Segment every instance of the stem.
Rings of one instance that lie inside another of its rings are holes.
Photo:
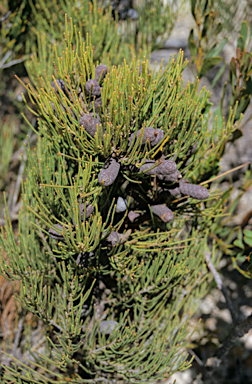
[[[216,283],[219,290],[221,290],[224,296],[229,309],[230,313],[232,317],[233,323],[236,324],[237,322],[237,317],[231,300],[228,294],[226,289],[223,284],[221,278],[219,274],[216,270],[211,260],[210,253],[206,252],[205,255],[205,259],[209,269],[212,273]]]

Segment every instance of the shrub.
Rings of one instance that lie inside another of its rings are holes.
[[[1,243],[9,258],[9,264],[2,258],[0,271],[7,279],[20,281],[20,292],[16,297],[23,307],[35,314],[46,324],[47,350],[42,355],[30,352],[35,365],[6,367],[3,374],[5,379],[29,380],[44,383],[52,382],[53,378],[65,382],[87,383],[124,381],[129,383],[146,382],[169,376],[190,366],[184,349],[189,332],[188,321],[196,309],[200,299],[206,294],[211,278],[206,265],[204,255],[209,246],[208,236],[223,211],[224,197],[218,192],[210,193],[205,175],[211,164],[215,165],[224,144],[233,130],[235,111],[231,110],[228,122],[221,125],[216,122],[210,132],[208,128],[209,115],[207,111],[209,93],[204,89],[198,93],[198,81],[184,87],[181,74],[186,65],[182,53],[170,60],[165,69],[155,73],[148,68],[148,61],[125,63],[119,66],[97,67],[93,60],[93,49],[76,34],[76,45],[72,44],[73,35],[70,28],[66,33],[61,57],[56,56],[54,78],[46,74],[37,80],[35,86],[26,86],[30,99],[36,107],[38,141],[37,150],[27,149],[27,176],[22,197],[23,205],[19,218],[19,232],[16,240],[10,222],[6,226],[6,237],[2,232]],[[212,249],[213,261],[216,261],[216,248],[214,243]]]

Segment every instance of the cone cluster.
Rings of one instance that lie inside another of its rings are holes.
[[[157,183],[157,192],[156,197],[151,199],[149,206],[136,211],[139,207],[139,202],[136,195],[131,202],[131,207],[134,209],[129,211],[128,216],[129,223],[140,223],[146,215],[154,215],[165,223],[173,222],[174,214],[166,204],[168,196],[172,202],[172,198],[180,194],[185,195],[198,200],[204,200],[208,198],[209,194],[208,189],[202,186],[191,184],[183,179],[175,161],[172,159],[166,159],[162,153],[162,149],[155,154],[160,157],[156,160],[152,159],[146,159],[145,163],[140,166],[134,163],[127,166],[123,165],[122,159],[128,156],[137,144],[140,151],[149,146],[149,148],[153,148],[161,144],[165,137],[165,133],[163,129],[148,126],[137,130],[129,135],[128,140],[127,154],[125,153],[117,157],[113,155],[105,160],[104,165],[98,175],[98,183],[104,187],[109,187],[116,181],[121,171],[127,170],[135,175],[139,175],[141,180],[151,176],[155,176]],[[105,130],[101,123],[102,101],[101,95],[102,85],[108,71],[107,65],[101,64],[95,68],[95,77],[87,81],[84,88],[87,97],[91,98],[90,109],[95,109],[95,117],[93,113],[84,113],[79,119],[80,128],[84,129],[93,139],[99,131],[103,142]],[[117,245],[121,242],[125,242],[123,235],[113,231],[106,237],[106,241],[112,245]],[[63,227],[56,224],[57,230],[51,228],[49,231],[50,236],[55,239],[59,239],[63,238]],[[57,93],[60,90],[66,94],[67,91],[63,80],[56,80],[51,84]],[[85,209],[86,213],[85,220],[92,214],[94,207],[88,204]],[[81,222],[84,218],[84,204],[80,204],[80,210]],[[117,209],[118,214],[127,209],[127,204],[125,203],[123,208]],[[141,76],[142,66],[139,69],[139,76]],[[84,111],[88,112],[87,107]],[[74,218],[72,223],[75,225]]]

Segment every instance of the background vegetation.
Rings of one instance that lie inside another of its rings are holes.
[[[30,110],[37,96],[33,88],[27,87],[27,83],[38,84],[37,75],[43,76],[48,90],[51,75],[63,78],[67,85],[67,66],[60,68],[53,65],[71,46],[63,38],[66,21],[71,36],[71,25],[75,25],[81,36],[85,37],[87,50],[91,41],[95,52],[87,60],[101,61],[109,67],[120,64],[125,60],[130,64],[134,55],[141,60],[153,50],[162,47],[173,28],[179,9],[175,4],[163,5],[161,1],[154,2],[140,1],[134,3],[113,2],[110,9],[108,2],[101,7],[99,2],[83,2],[82,6],[77,2],[53,2],[48,9],[40,2],[11,2],[2,4],[0,69],[2,78],[1,87],[1,144],[1,178],[0,182],[1,192],[6,191],[6,201],[9,209],[11,226],[5,227],[6,222],[2,215],[3,237],[8,237],[4,249],[14,247],[10,255],[10,275],[6,275],[6,265],[2,264],[5,277],[14,278],[23,276],[17,269],[27,270],[28,265],[15,265],[15,233],[28,230],[17,220],[21,204],[21,192],[22,180],[38,177],[25,171],[37,160],[32,156],[32,147],[37,143],[37,133],[47,135],[41,119],[41,110],[37,110],[38,120]],[[218,12],[215,2],[204,2],[190,1],[190,8],[196,23],[188,38],[188,45],[191,55],[191,63],[195,76],[201,77],[213,74],[211,88],[217,87],[225,73],[229,72],[229,83],[223,87],[221,102],[215,106],[214,116],[215,124],[211,134],[201,132],[194,162],[201,158],[208,140],[218,144],[212,152],[208,152],[205,163],[194,169],[183,162],[183,155],[196,142],[189,142],[178,155],[179,143],[168,142],[172,146],[171,153],[176,155],[176,162],[183,175],[195,184],[206,182],[219,176],[219,163],[228,142],[232,145],[242,136],[241,115],[249,107],[251,91],[251,77],[250,32],[245,21],[241,23],[245,16],[243,5],[227,7],[225,3],[218,2]],[[200,218],[200,227],[206,231],[197,236],[199,248],[204,249],[203,258],[197,258],[203,265],[195,267],[189,258],[190,268],[201,270],[208,280],[208,284],[203,286],[191,299],[184,298],[184,310],[189,318],[194,311],[187,312],[192,302],[197,308],[197,302],[211,287],[212,272],[219,289],[223,290],[235,326],[241,318],[233,308],[227,293],[216,276],[218,261],[227,256],[231,258],[233,265],[246,278],[250,277],[250,265],[248,257],[251,250],[251,233],[250,217],[240,225],[232,226],[229,219],[220,218],[220,209],[226,207],[226,213],[233,213],[243,193],[250,188],[251,180],[250,169],[247,165],[245,177],[240,173],[241,182],[239,196],[234,200],[231,196],[231,185],[217,205],[212,198],[208,203],[206,219]],[[41,375],[55,381],[61,369],[60,365],[46,374],[44,360],[39,360],[36,350],[45,356],[50,350],[46,336],[54,329],[44,325],[46,318],[25,304],[24,284],[21,277],[21,294],[19,282],[9,282],[2,277],[2,350],[9,352],[9,357],[2,355],[3,366],[9,367],[11,361],[19,360],[24,363],[24,356],[29,357],[30,374]],[[221,53],[231,32],[237,42],[238,51],[230,63],[224,63]],[[211,106],[205,92],[199,107],[208,127],[207,114]],[[13,376],[24,380],[24,371],[17,366],[14,370],[7,369],[10,373],[6,380]],[[217,179],[220,184],[211,187],[218,192],[211,196],[217,198],[224,177]],[[12,299],[13,288],[21,298],[22,307]],[[207,258],[207,249],[215,252],[214,265]],[[186,207],[187,214],[198,209],[194,203]],[[78,34],[72,34],[71,45],[78,45]],[[20,95],[22,89],[28,101],[28,94],[32,97],[25,105]],[[195,101],[197,87],[191,85],[191,98]],[[179,79],[183,68],[182,63],[173,76]],[[248,320],[239,331],[246,333],[250,324]],[[45,104],[50,101],[49,92],[44,91]],[[230,114],[225,105],[235,108],[235,115]],[[214,379],[203,372],[204,382]],[[178,203],[173,203],[175,211],[183,210]],[[22,79],[24,87],[15,79],[14,73]],[[42,140],[38,147],[38,153],[44,152]],[[34,188],[35,178],[26,189],[26,196],[30,187]],[[76,71],[74,85],[77,90],[78,80]],[[31,152],[24,152],[28,142]],[[32,360],[38,364],[33,372]],[[144,76],[146,82],[149,75],[147,70]],[[243,2],[247,10],[251,4]],[[237,17],[236,24],[229,22]],[[159,79],[162,85],[165,74]],[[80,109],[73,114],[79,117]],[[216,359],[222,355],[217,350]],[[205,242],[204,248],[200,243],[200,239]],[[3,208],[3,192],[0,202]],[[181,342],[186,337],[182,333]],[[111,197],[117,198],[113,191]],[[178,324],[178,317],[173,324]],[[151,116],[146,120],[151,122]],[[69,340],[69,334],[64,337]],[[32,221],[36,222],[35,215]],[[172,332],[170,328],[166,332]]]

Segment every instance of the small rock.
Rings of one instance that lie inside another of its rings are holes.
[[[116,208],[116,212],[119,213],[119,212],[123,212],[127,209],[127,205],[125,201],[122,197],[118,197]]]
[[[135,222],[133,221],[140,216],[140,214],[133,211],[131,211],[128,213],[128,217],[131,222]]]

